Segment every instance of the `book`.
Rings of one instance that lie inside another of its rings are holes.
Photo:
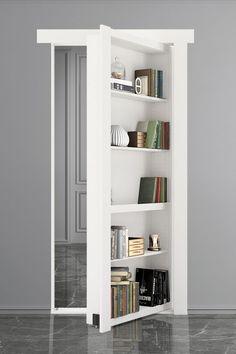
[[[161,121],[157,121],[156,132],[156,146],[154,146],[158,149],[162,148],[161,147],[161,136],[162,132],[161,125]]]
[[[150,96],[154,97],[154,91],[155,87],[154,89],[155,74],[155,70],[151,69],[151,83],[150,87],[151,85],[150,90]]]
[[[163,98],[163,72],[162,70],[158,70],[158,74],[157,72],[158,78],[158,82],[157,84],[158,88],[158,96],[159,98]]]
[[[124,226],[113,226],[112,224],[111,229],[111,259],[119,259],[123,258],[128,257],[128,229]]]
[[[115,90],[124,91],[130,92],[134,93],[134,87],[132,86],[125,85],[118,83],[111,83],[111,89]]]
[[[151,306],[151,307],[155,306],[155,300],[154,296],[155,292],[155,285],[154,270],[152,269],[137,268],[136,271],[136,279],[135,277],[136,282],[139,282],[139,304],[143,306]]]
[[[131,281],[126,284],[119,284],[111,285],[111,317],[114,318],[126,315],[130,313],[139,311],[139,283],[137,282]]]
[[[169,130],[169,122],[164,122],[164,141],[165,141],[164,145],[164,149],[169,149],[169,133],[170,135]]]
[[[128,272],[128,276],[111,276],[111,281],[118,282],[128,280],[131,276],[131,274],[132,273]]]
[[[140,182],[139,193],[138,200],[138,204],[147,203],[154,203],[156,198],[156,177],[141,177]]]
[[[161,182],[160,177],[157,177],[157,181],[156,194],[156,203],[160,203],[160,199],[161,201],[160,197],[161,193],[160,195],[161,189]]]
[[[144,248],[140,249],[134,250],[130,250],[129,253],[129,257],[137,256],[145,254],[144,253]]]
[[[111,83],[115,83],[128,86],[133,86],[133,85],[132,81],[120,79],[112,78],[110,80]]]
[[[148,122],[147,133],[145,147],[148,148],[156,148],[157,136],[157,125],[159,124],[157,120],[149,120]]]
[[[129,142],[128,146],[131,147],[144,147],[145,145],[146,137],[146,133],[142,132],[134,131],[130,131],[132,132],[128,132],[129,138]]]
[[[151,81],[152,73],[152,69],[138,69],[140,70],[135,70],[135,80],[138,76],[139,77],[147,76],[148,78],[147,82],[148,90],[147,92],[148,96],[151,96]]]
[[[141,132],[147,133],[145,132],[147,132],[148,122],[149,121],[138,121],[136,129],[136,131]]]
[[[129,281],[127,280],[125,281],[111,281],[111,285],[129,285]]]
[[[161,305],[170,301],[169,287],[168,270],[160,269],[154,269],[136,268],[136,279],[139,283],[139,301],[140,305],[147,306],[154,306]]]

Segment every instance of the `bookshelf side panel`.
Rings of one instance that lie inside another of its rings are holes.
[[[99,82],[97,74],[99,67],[98,63],[96,59],[99,52],[99,35],[95,35],[87,37],[87,133],[88,137],[87,138],[87,324],[93,324],[93,314],[100,314],[99,299],[100,299],[99,268],[99,236],[102,234],[100,218],[101,219],[101,173],[101,153],[97,146],[99,146],[101,138],[100,136],[99,129],[100,125],[98,112],[99,102]]]
[[[172,186],[172,268],[172,282],[173,306],[174,314],[183,315],[187,315],[187,43],[177,43],[172,49],[172,81],[173,85],[172,108]]]

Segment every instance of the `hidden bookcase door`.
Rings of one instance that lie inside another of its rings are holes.
[[[187,314],[187,58],[188,44],[193,43],[194,30],[117,30],[101,25],[99,30],[50,30],[40,33],[41,43],[48,43],[60,45],[78,45],[78,37],[81,45],[87,46],[87,311],[87,323],[98,326],[100,332],[107,332],[114,326],[152,314],[172,312],[177,315]],[[169,276],[169,301],[155,306],[139,306],[139,310],[112,319],[111,267],[128,267],[134,282],[136,269],[167,269]],[[154,149],[138,147],[112,146],[110,137],[111,125],[120,125],[127,131],[135,131],[139,121],[149,120],[158,120],[169,123],[170,137],[169,149]],[[111,64],[117,56],[125,67],[127,80],[134,82],[134,74],[136,70],[151,68],[161,70],[163,74],[163,92],[162,97],[139,95],[131,91],[111,90]],[[125,225],[129,231],[130,236],[140,236],[144,238],[145,250],[142,255],[111,260],[111,225]],[[138,203],[139,185],[141,177],[158,177],[167,177],[167,202]],[[160,235],[161,251],[148,251],[148,236],[156,233]]]

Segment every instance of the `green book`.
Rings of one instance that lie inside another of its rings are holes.
[[[141,177],[140,182],[139,195],[138,200],[138,204],[149,203],[153,203],[155,202],[156,192],[157,178],[155,177]]]
[[[147,132],[148,122],[149,121],[139,121],[137,125],[136,131],[139,132],[145,132],[145,133]]]
[[[155,148],[158,149],[162,148],[161,147],[161,121],[157,121],[156,134],[156,144]]]
[[[161,177],[161,195],[160,202],[167,202],[167,178],[165,177]]]
[[[156,147],[156,143],[157,137],[156,133],[158,122],[159,121],[154,120],[155,121],[151,120],[148,121],[147,134],[145,146],[146,148],[150,148],[155,149]]]

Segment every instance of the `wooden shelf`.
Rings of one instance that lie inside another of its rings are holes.
[[[155,153],[166,152],[170,151],[168,150],[170,149],[157,149],[145,148],[129,147],[113,146],[111,146],[111,150],[120,151],[118,150],[127,151],[134,151],[138,152],[138,151]]]
[[[111,90],[111,94],[113,97],[117,97],[134,100],[138,101],[154,103],[167,102],[167,99],[153,97],[149,96],[141,95],[137,95],[137,94],[124,91],[115,90]]]
[[[123,204],[111,205],[111,213],[120,213],[137,212],[152,211],[159,210],[163,210],[167,208],[168,203],[148,203],[146,204]]]
[[[111,260],[111,263],[115,263],[119,262],[126,261],[126,262],[131,260],[133,259],[147,257],[151,256],[155,256],[167,253],[167,250],[153,251],[146,250],[144,254],[142,255],[135,256],[123,258],[121,259],[115,259]]]
[[[166,303],[166,304],[155,306],[154,307],[140,306],[140,310],[137,312],[133,313],[123,316],[111,319],[111,326],[119,325],[120,324],[130,321],[135,320],[139,318],[158,313],[160,313],[163,311],[170,310],[171,308],[171,303]]]

